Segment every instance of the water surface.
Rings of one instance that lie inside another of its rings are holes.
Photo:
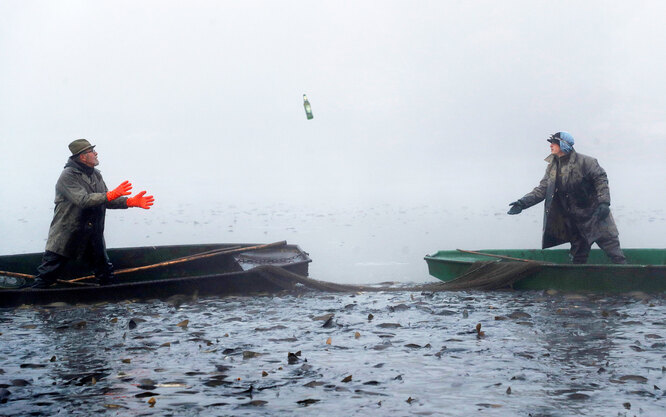
[[[0,360],[0,415],[175,415],[425,415],[568,416],[573,415],[656,416],[665,414],[666,354],[664,339],[666,304],[663,296],[597,296],[549,294],[538,292],[456,292],[424,293],[403,291],[347,294],[312,293],[185,300],[177,297],[165,301],[77,306],[28,307],[1,311]]]

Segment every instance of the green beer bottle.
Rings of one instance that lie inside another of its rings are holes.
[[[303,99],[304,103],[303,103],[307,118],[309,120],[313,119],[313,116],[311,106],[306,94],[303,94]]]

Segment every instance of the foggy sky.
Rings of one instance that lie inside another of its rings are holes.
[[[628,220],[618,220],[621,233],[639,216],[657,216],[643,231],[631,233],[633,246],[664,241],[666,122],[666,51],[665,2],[567,1],[315,1],[5,1],[0,1],[0,211],[1,253],[11,253],[13,247],[41,251],[44,243],[20,244],[23,235],[46,235],[53,207],[54,184],[68,156],[67,143],[79,137],[96,143],[104,179],[111,189],[126,179],[155,195],[157,203],[151,212],[131,216],[157,216],[161,207],[288,203],[338,207],[403,202],[450,207],[454,214],[464,206],[504,213],[508,204],[534,188],[544,173],[549,134],[566,129],[576,138],[576,151],[596,157],[609,174],[613,209]],[[313,105],[314,120],[306,120],[301,102],[305,92]],[[126,235],[113,240],[117,247],[140,241]],[[152,226],[140,225],[135,232],[143,239]],[[537,224],[532,241],[539,243]],[[247,241],[239,230],[237,240]]]

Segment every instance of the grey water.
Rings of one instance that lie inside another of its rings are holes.
[[[665,297],[635,294],[616,296],[551,294],[539,292],[456,292],[424,293],[401,291],[395,292],[330,294],[320,292],[243,297],[214,298],[71,306],[28,307],[0,311],[0,416],[48,415],[280,415],[381,415],[612,416],[660,416],[666,411],[666,350],[664,340],[666,305]]]
[[[666,305],[663,295],[574,295],[533,292],[457,292],[426,294],[407,291],[351,294],[306,293],[256,297],[213,298],[73,306],[29,307],[0,311],[0,416],[49,415],[270,415],[434,415],[561,416],[582,415],[617,416],[660,416],[666,414],[663,395],[666,360],[664,338]],[[505,216],[505,206],[468,206],[445,202],[339,204],[208,202],[204,204],[161,201],[150,211],[108,211],[106,233],[108,247],[221,242],[262,243],[284,240],[299,245],[311,255],[310,277],[324,281],[355,284],[391,282],[393,286],[433,282],[422,256],[440,249],[535,248],[540,244],[541,209],[535,209],[516,216]],[[42,251],[52,213],[51,208],[9,207],[2,221],[1,254]],[[666,218],[662,208],[638,214],[620,206],[613,209],[624,247],[661,247]]]

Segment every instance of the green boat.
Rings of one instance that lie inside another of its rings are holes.
[[[628,263],[622,265],[612,264],[600,248],[592,250],[587,264],[572,264],[569,258],[569,251],[565,249],[545,250],[518,249],[484,250],[477,251],[447,250],[424,256],[431,275],[445,282],[451,282],[455,279],[470,274],[482,262],[492,261],[503,265],[508,262],[519,263],[529,263],[535,267],[511,284],[512,289],[527,290],[553,290],[569,292],[598,292],[621,293],[634,292],[657,293],[666,291],[666,249],[623,249]]]

